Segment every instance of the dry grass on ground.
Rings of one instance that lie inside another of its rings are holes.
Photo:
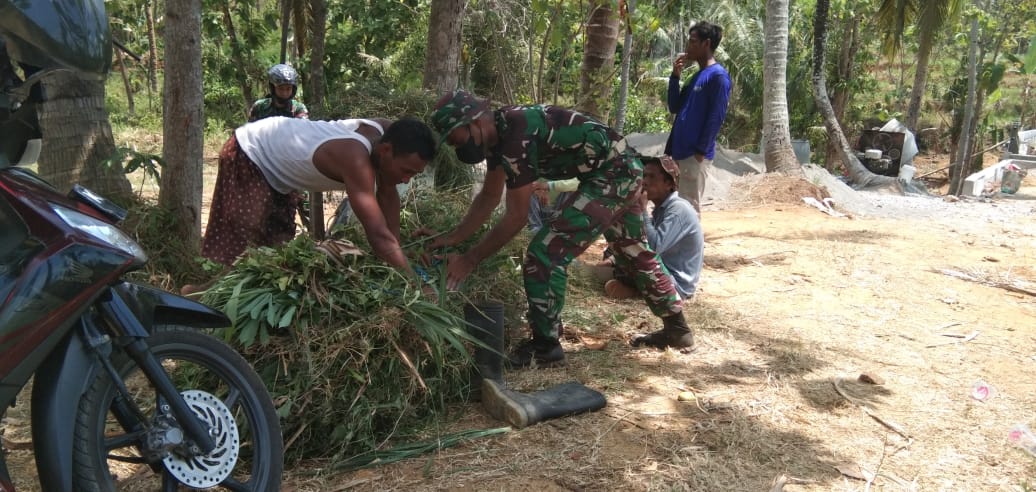
[[[687,306],[688,317],[697,328],[699,347],[693,354],[630,349],[625,342],[633,332],[657,329],[657,321],[639,301],[614,301],[601,297],[600,286],[587,275],[576,278],[565,314],[571,336],[564,343],[571,359],[567,368],[507,373],[507,382],[516,388],[530,391],[574,379],[605,393],[610,403],[601,412],[552,421],[402,463],[344,474],[312,476],[320,465],[294,471],[289,481],[296,490],[340,489],[383,490],[770,490],[777,481],[786,490],[1018,490],[1036,483],[1036,459],[1008,443],[1006,434],[1016,424],[1036,425],[1036,299],[1032,295],[940,274],[940,269],[980,269],[990,278],[1036,282],[1036,221],[1031,217],[969,224],[946,220],[837,219],[800,205],[799,190],[777,199],[790,183],[762,181],[754,189],[774,201],[746,209],[705,212],[706,266],[700,299]],[[472,404],[459,409],[460,420],[443,425],[450,430],[499,426]],[[971,386],[982,379],[997,388],[994,397],[982,402],[971,397]],[[880,384],[859,381],[863,373]]]
[[[308,462],[287,471],[284,490],[305,491],[360,490],[772,490],[776,481],[786,490],[1018,490],[1036,485],[1036,459],[1007,442],[1007,432],[1018,423],[1036,427],[1036,296],[940,273],[947,269],[982,273],[981,278],[1036,283],[1036,215],[990,221],[860,219],[834,218],[801,205],[801,190],[763,181],[752,190],[772,201],[744,208],[703,213],[707,244],[701,296],[685,308],[699,341],[695,353],[632,350],[626,342],[632,333],[656,329],[659,321],[637,300],[615,301],[604,298],[598,281],[576,269],[566,308],[568,367],[508,372],[507,383],[526,392],[575,379],[606,394],[609,406],[599,412],[555,420],[398,463],[345,473],[331,472],[326,463]],[[500,427],[474,404],[458,406],[439,431]],[[973,399],[970,387],[982,379],[997,390],[987,401]],[[14,451],[10,459],[25,464],[25,451]],[[880,385],[859,381],[864,372]],[[511,326],[513,336],[522,336],[523,327]]]

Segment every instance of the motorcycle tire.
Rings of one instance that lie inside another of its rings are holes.
[[[191,328],[176,326],[157,327],[148,339],[150,349],[197,415],[208,414],[214,440],[219,447],[207,456],[188,458],[172,453],[163,461],[150,464],[142,457],[138,445],[141,439],[133,437],[116,419],[110,409],[118,391],[116,383],[103,370],[80,399],[74,437],[75,441],[73,462],[76,490],[93,491],[130,490],[169,490],[205,488],[248,491],[278,491],[280,487],[283,464],[283,444],[278,417],[271,399],[262,381],[243,357],[220,340]],[[110,358],[140,410],[153,427],[157,422],[159,396],[137,365],[123,351],[115,350]],[[226,477],[216,485],[192,480],[213,480],[207,473]]]

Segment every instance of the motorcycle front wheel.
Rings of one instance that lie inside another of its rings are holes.
[[[103,370],[79,401],[75,435],[74,469],[76,490],[99,491],[113,490],[144,491],[210,488],[238,491],[279,491],[283,466],[283,443],[278,419],[272,401],[261,380],[243,357],[220,340],[187,327],[164,326],[155,329],[147,340],[151,351],[170,377],[190,407],[209,428],[217,448],[206,456],[190,456],[172,451],[161,462],[141,455],[141,442],[178,438],[178,427],[163,410],[162,399],[136,364],[123,352],[115,350],[110,359],[147,425],[139,425],[136,419],[118,419],[112,409],[119,404],[118,384]]]

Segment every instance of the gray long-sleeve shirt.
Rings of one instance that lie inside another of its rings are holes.
[[[695,293],[703,263],[704,237],[697,214],[690,202],[682,198],[674,190],[661,204],[657,204],[649,217],[645,217],[645,230],[649,244],[660,257],[673,279],[679,295],[684,299],[692,297]]]

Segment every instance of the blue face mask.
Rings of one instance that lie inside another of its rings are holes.
[[[479,145],[477,145],[472,135],[469,134],[469,139],[462,145],[455,148],[457,157],[462,162],[468,164],[477,164],[483,161],[485,157],[483,148]]]

